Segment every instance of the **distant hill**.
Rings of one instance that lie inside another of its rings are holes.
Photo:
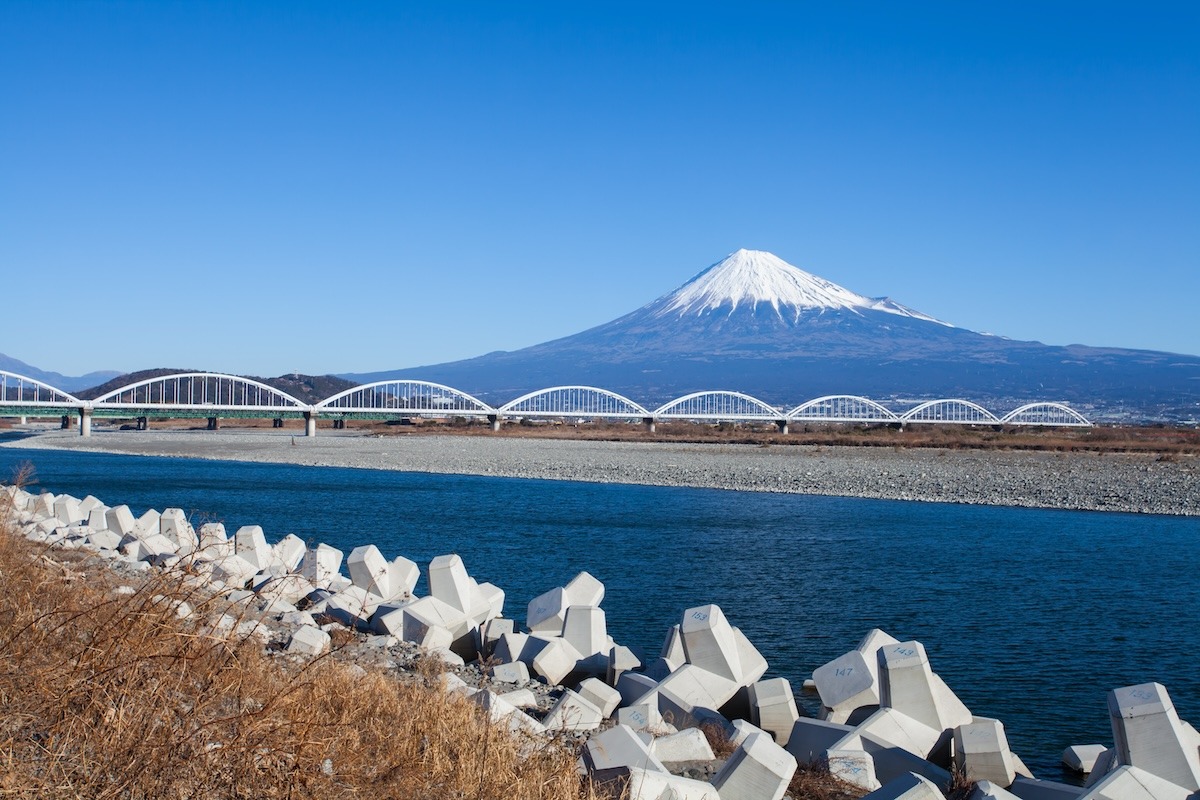
[[[1001,412],[1031,400],[1066,401],[1108,419],[1195,419],[1200,413],[1200,356],[1080,345],[1054,346],[979,333],[950,325],[886,298],[868,298],[798,268],[767,252],[739,250],[695,276],[680,288],[616,320],[567,337],[510,352],[496,352],[460,361],[342,377],[361,383],[389,379],[422,379],[446,384],[493,403],[503,403],[529,391],[559,385],[584,384],[616,391],[650,407],[693,391],[723,389],[744,391],[772,404],[791,405],[829,394],[857,394],[894,403],[951,396],[973,400]]]
[[[306,403],[314,404],[348,388],[355,386],[353,382],[334,376],[313,376],[294,373],[271,378],[263,378],[255,376],[242,376],[266,384],[289,394]],[[202,370],[157,368],[121,375],[100,385],[94,386],[76,393],[81,399],[91,400],[127,385],[149,379],[166,375],[194,372],[202,372]]]
[[[107,380],[120,374],[116,371],[95,371],[79,377],[65,376],[59,373],[43,370],[11,357],[0,352],[0,369],[38,380],[72,394],[80,390]]]

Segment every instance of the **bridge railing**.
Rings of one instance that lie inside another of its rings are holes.
[[[657,419],[668,419],[710,421],[778,421],[784,419],[785,413],[752,396],[737,391],[712,390],[689,394],[662,405],[652,415]]]
[[[170,410],[174,409],[258,411],[307,410],[310,406],[287,393],[252,379],[218,373],[180,373],[150,378],[118,388],[92,401],[91,406],[97,409],[114,408],[125,409]]]
[[[378,413],[404,413],[416,415],[449,414],[464,416],[490,415],[495,413],[495,409],[471,395],[448,386],[430,382],[414,380],[386,380],[354,387],[329,397],[314,406],[314,410],[347,413],[373,414]]]
[[[499,416],[561,418],[646,419],[651,413],[639,404],[617,393],[591,386],[573,385],[552,387],[528,393],[498,408],[497,412]]]
[[[64,391],[42,381],[8,371],[0,370],[0,405],[58,408],[81,406],[83,401]]]

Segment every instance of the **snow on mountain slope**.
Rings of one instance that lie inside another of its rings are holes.
[[[651,303],[656,316],[702,314],[728,307],[731,314],[740,307],[754,311],[761,305],[769,305],[780,318],[794,323],[805,310],[847,310],[859,313],[864,310],[872,310],[949,325],[885,298],[868,298],[796,267],[768,252],[740,249],[702,272],[679,289]]]

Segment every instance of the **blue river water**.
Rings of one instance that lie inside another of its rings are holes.
[[[852,648],[873,626],[924,643],[933,667],[977,715],[1002,719],[1012,746],[1038,776],[1060,780],[1059,754],[1068,744],[1111,743],[1105,692],[1114,687],[1155,680],[1166,685],[1182,717],[1200,725],[1200,519],[926,503],[159,458],[0,448],[0,480],[7,482],[20,462],[33,464],[38,488],[131,505],[134,511],[181,507],[197,521],[222,520],[230,531],[244,524],[261,524],[272,541],[288,533],[343,549],[374,542],[389,558],[402,554],[424,566],[437,554],[458,552],[472,575],[507,590],[506,615],[523,623],[527,601],[586,569],[606,584],[607,627],[616,640],[656,656],[666,630],[690,606],[715,602],[767,657],[773,674],[787,677],[797,689],[814,668]],[[811,713],[816,700],[801,697]]]

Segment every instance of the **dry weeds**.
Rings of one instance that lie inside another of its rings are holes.
[[[219,611],[213,600],[193,590],[183,573],[152,576],[130,594],[118,594],[108,571],[62,553],[41,550],[8,531],[0,531],[0,798],[488,798],[526,800],[592,796],[575,772],[574,752],[560,744],[521,741],[489,724],[475,704],[436,688],[436,667],[427,671],[423,682],[366,672],[329,656],[301,665],[263,653],[261,644],[207,632],[176,614],[177,600],[195,606],[197,620]]]

